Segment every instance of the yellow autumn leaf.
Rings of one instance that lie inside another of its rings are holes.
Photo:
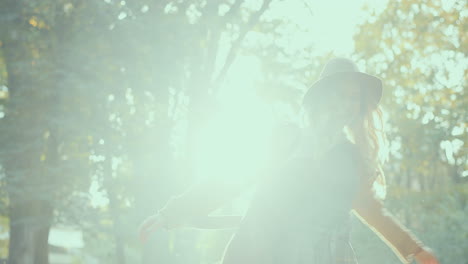
[[[30,18],[28,22],[30,22],[28,23],[34,27],[36,27],[38,24],[37,18],[34,16]]]

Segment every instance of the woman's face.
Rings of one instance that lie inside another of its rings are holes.
[[[306,106],[305,110],[308,112],[309,123],[312,124],[316,123],[319,119],[323,119],[326,124],[319,125],[325,127],[328,129],[340,129],[354,122],[358,122],[362,119],[361,106],[361,89],[359,83],[353,83],[352,80],[342,80],[338,87],[332,88],[332,91],[322,98],[318,99],[313,106]]]
[[[358,83],[348,82],[346,83],[342,83],[340,88],[334,93],[330,99],[329,103],[330,110],[334,113],[334,118],[338,124],[348,125],[349,123],[357,121],[360,116],[361,108],[361,89]]]

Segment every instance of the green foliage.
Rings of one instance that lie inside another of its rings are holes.
[[[7,218],[12,199],[41,200],[53,208],[52,224],[78,225],[84,232],[85,252],[104,263],[137,263],[141,257],[148,263],[159,261],[165,263],[198,259],[200,263],[215,263],[229,238],[230,232],[181,231],[175,234],[162,234],[143,249],[136,239],[136,229],[141,220],[161,206],[169,196],[182,190],[195,180],[190,164],[201,127],[220,109],[216,97],[236,55],[255,56],[260,62],[264,74],[257,79],[256,94],[267,103],[285,106],[292,113],[297,112],[302,93],[318,76],[321,65],[334,54],[315,54],[313,46],[306,43],[295,49],[290,46],[288,31],[300,30],[281,18],[261,19],[270,1],[260,1],[257,6],[250,1],[18,1],[11,0],[0,3],[0,86],[8,86],[8,97],[0,99],[0,136],[0,167],[5,174],[0,186],[1,214]],[[385,83],[383,105],[389,117],[388,136],[391,142],[391,158],[385,169],[389,185],[387,206],[447,263],[459,263],[468,257],[462,249],[467,247],[467,196],[466,173],[467,169],[467,97],[465,93],[467,70],[466,5],[459,1],[450,6],[441,1],[390,1],[382,13],[371,16],[355,35],[355,56],[364,70],[382,77]],[[362,263],[398,263],[396,257],[366,228],[355,223],[355,248]],[[89,196],[91,185],[108,200],[96,206]],[[2,252],[6,252],[9,242],[1,242]],[[243,210],[232,209],[233,214]]]
[[[401,212],[399,219],[413,231],[426,244],[433,249],[443,263],[461,263],[468,258],[462,249],[467,248],[466,239],[468,234],[464,223],[467,219],[466,194],[468,190],[466,184],[467,154],[465,145],[468,139],[466,119],[467,114],[466,77],[466,37],[463,33],[467,18],[462,15],[467,6],[460,2],[446,3],[442,1],[405,1],[389,1],[387,8],[381,13],[370,17],[368,22],[363,24],[355,37],[356,54],[369,72],[383,77],[385,85],[383,105],[389,116],[388,138],[392,147],[390,161],[386,166],[386,174],[389,184],[389,195],[387,205],[395,212]],[[366,255],[371,259],[363,258],[363,263],[381,263],[379,250],[373,258],[363,251],[359,254]],[[391,258],[388,263],[398,263],[397,259]],[[359,241],[363,241],[363,235],[359,234]]]

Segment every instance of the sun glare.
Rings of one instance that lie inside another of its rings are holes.
[[[220,89],[217,95],[218,105],[218,110],[204,127],[197,140],[196,155],[194,163],[195,167],[195,173],[199,177],[250,177],[255,175],[261,168],[267,154],[267,136],[270,131],[272,120],[269,114],[267,105],[257,96],[255,84],[261,72],[258,60],[251,56],[239,56],[235,63],[233,64],[225,83]]]
[[[336,0],[322,1],[300,0],[291,0],[289,1],[280,1],[274,4],[266,17],[280,17],[287,21],[289,21],[295,25],[294,32],[290,32],[290,41],[288,43],[288,48],[297,48],[306,44],[313,45],[315,51],[319,54],[323,54],[332,51],[341,56],[350,55],[353,51],[354,47],[353,36],[357,25],[367,20],[371,12],[379,13],[383,11],[388,1],[389,0],[366,0],[348,1]],[[368,10],[362,10],[364,6]]]

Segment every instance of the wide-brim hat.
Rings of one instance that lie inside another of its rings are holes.
[[[302,103],[305,105],[312,104],[323,98],[323,95],[335,89],[344,82],[357,82],[361,88],[361,92],[365,93],[366,102],[373,108],[376,108],[381,99],[382,95],[382,80],[375,76],[359,71],[357,65],[351,60],[344,58],[333,58],[327,62],[322,71],[319,78],[308,90],[304,96]]]

